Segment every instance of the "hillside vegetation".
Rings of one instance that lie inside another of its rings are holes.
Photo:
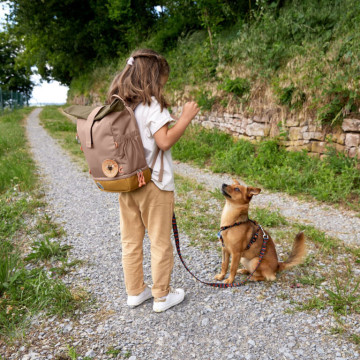
[[[256,1],[256,6],[243,16],[239,16],[230,26],[227,22],[223,27],[221,20],[212,30],[210,38],[208,29],[185,29],[181,33],[178,29],[171,31],[167,26],[142,42],[138,47],[149,47],[159,51],[167,57],[171,67],[171,72],[167,87],[167,93],[173,104],[180,100],[191,97],[198,101],[203,110],[214,109],[227,112],[242,111],[255,113],[270,107],[280,107],[289,112],[298,112],[303,111],[319,121],[333,125],[341,122],[344,116],[359,112],[360,96],[360,3],[355,0],[317,0],[293,0],[294,1],[276,2]],[[119,57],[106,62],[106,65],[95,67],[89,71],[73,78],[70,85],[70,100],[76,96],[83,95],[89,97],[93,94],[98,94],[104,101],[109,82],[116,72],[122,69],[130,52],[125,50]]]

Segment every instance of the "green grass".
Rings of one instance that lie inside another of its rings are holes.
[[[306,232],[308,238],[318,246],[319,246],[322,251],[326,253],[330,253],[335,250],[338,250],[341,246],[341,242],[337,239],[330,236],[326,235],[323,231],[319,230],[312,226],[300,224],[298,223],[294,223],[294,227],[295,227],[299,230],[297,231],[302,231]]]
[[[76,160],[84,170],[87,169],[87,166],[82,152],[80,148],[80,145],[76,139],[76,124],[71,121],[64,115],[60,112],[60,108],[57,106],[46,106],[42,111],[39,116],[41,123],[44,127],[55,138],[59,140],[63,146],[72,156],[72,158]]]
[[[253,218],[264,227],[275,227],[288,224],[287,220],[280,214],[278,210],[272,211],[268,209],[264,208],[260,208],[256,207],[254,210],[250,210],[250,218]]]
[[[189,179],[179,175],[175,175],[175,179],[177,198],[175,205],[175,211],[177,218],[179,229],[187,233],[190,239],[190,244],[196,246],[203,248],[208,248],[210,244],[218,241],[217,236],[219,225],[219,213],[220,209],[218,204],[213,204],[213,197],[212,193],[208,192],[204,187]]]
[[[68,247],[59,245],[57,239],[64,234],[63,230],[44,214],[45,204],[42,199],[35,165],[29,153],[29,147],[22,122],[24,116],[30,112],[30,107],[0,116],[0,215],[1,219],[0,228],[0,337],[8,342],[17,337],[28,324],[31,317],[40,311],[44,311],[50,314],[71,315],[75,309],[83,304],[83,298],[75,300],[72,293],[61,280],[61,276],[66,269],[64,263],[68,267],[72,265],[67,263],[67,253]],[[53,262],[51,271],[40,264],[29,264],[30,259],[26,259],[25,253],[33,245],[32,260],[50,261],[57,260],[61,262],[60,268]],[[29,244],[29,235],[35,239],[34,244]]]
[[[356,279],[353,274],[343,274],[339,275],[335,274],[331,279],[331,285],[324,287],[325,294],[323,294],[319,297],[315,296],[295,308],[298,310],[306,310],[323,309],[328,306],[331,307],[336,314],[345,315],[352,313],[360,314],[360,290],[359,292],[360,279]],[[324,280],[320,279],[313,285],[318,286]],[[341,275],[342,279],[339,279]]]
[[[359,164],[357,160],[349,158],[330,149],[324,161],[310,157],[304,152],[288,152],[275,140],[269,140],[254,144],[244,140],[236,140],[230,136],[217,130],[209,130],[196,126],[190,126],[186,131],[183,137],[173,146],[172,151],[174,159],[191,162],[201,167],[209,167],[212,171],[231,173],[244,179],[251,184],[260,184],[267,189],[295,194],[304,194],[312,197],[320,201],[344,205],[360,211],[360,172],[358,168]]]
[[[0,194],[4,193],[6,190],[17,187],[24,191],[31,189],[34,185],[35,179],[33,175],[35,167],[34,163],[28,152],[27,144],[24,140],[24,132],[20,124],[25,115],[31,111],[31,108],[26,108],[1,115],[0,128]]]

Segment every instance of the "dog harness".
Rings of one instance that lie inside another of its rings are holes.
[[[250,219],[247,220],[242,222],[236,222],[232,225],[226,226],[221,227],[220,230],[217,234],[218,239],[221,241],[222,247],[226,247],[225,246],[221,232],[233,227],[238,226],[245,223],[249,221],[253,223],[254,225],[258,226],[257,230],[252,237],[249,242],[249,243],[245,249],[246,250],[248,250],[251,246],[254,242],[255,243],[258,237],[259,232],[261,228],[261,226],[257,224],[257,222]]]
[[[227,284],[223,283],[212,283],[203,281],[191,272],[184,261],[181,254],[180,248],[179,237],[176,220],[175,214],[173,214],[172,223],[173,230],[176,248],[179,257],[186,270],[197,280],[203,284],[218,288],[223,288],[236,287],[243,286],[253,275],[259,267],[264,256],[265,255],[267,243],[270,237],[266,234],[261,225],[251,220],[254,224],[258,225],[259,229],[249,242],[248,247],[250,247],[256,240],[258,236],[259,230],[261,230],[263,239],[262,247],[259,254],[259,260],[257,265],[253,272],[244,280],[240,282],[236,283]],[[229,228],[233,226],[237,226],[238,225],[233,225],[226,228]],[[226,230],[224,229],[219,232],[221,236],[221,231]],[[253,237],[257,234],[256,238]]]

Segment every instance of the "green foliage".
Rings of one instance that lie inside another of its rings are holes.
[[[111,1],[112,7],[106,1],[94,0],[85,1],[77,0],[70,0],[58,2],[41,2],[25,0],[10,0],[9,4],[11,9],[11,21],[10,26],[19,38],[24,39],[25,49],[22,55],[23,61],[37,66],[40,75],[45,79],[54,78],[65,84],[69,84],[72,78],[79,75],[97,65],[104,59],[116,57],[118,52],[122,52],[129,47],[127,35],[130,28],[143,36],[147,35],[148,18],[152,16],[154,10],[143,6],[143,2],[133,2],[131,7],[132,17],[125,13],[123,17],[118,18],[114,9],[119,2]],[[137,26],[133,26],[136,17]]]
[[[35,178],[32,172],[35,168],[34,163],[27,151],[27,144],[24,130],[20,124],[25,114],[29,113],[31,110],[29,107],[24,109],[18,110],[0,116],[0,194],[12,187],[19,187],[23,190],[30,189],[34,184]]]
[[[198,91],[195,96],[195,98],[198,104],[201,109],[207,111],[211,111],[212,108],[216,100],[216,97],[212,97],[210,91]]]
[[[249,80],[245,78],[234,78],[236,79],[225,78],[221,84],[219,84],[218,88],[228,93],[234,94],[240,98],[250,93],[250,89],[251,89]]]
[[[192,160],[199,165],[204,165],[212,156],[216,150],[214,149],[220,149],[224,151],[230,148],[232,144],[232,140],[230,136],[218,130],[208,131],[202,131],[200,127],[192,126],[186,130],[186,137],[178,142],[172,149],[172,153],[175,158],[182,161]]]
[[[300,224],[295,224],[296,228],[297,226],[298,231],[302,231],[306,232],[306,236],[313,242],[321,246],[322,251],[326,253],[330,253],[337,249],[339,249],[340,244],[338,239],[331,237],[327,235],[322,231],[319,230],[312,226]]]
[[[32,91],[33,85],[29,78],[32,74],[31,67],[27,64],[22,64],[20,60],[23,45],[21,40],[16,38],[14,35],[4,31],[0,31],[0,63],[2,64],[0,68],[0,90],[17,91],[24,94],[27,100],[29,100]]]
[[[69,290],[61,280],[57,279],[51,279],[44,270],[36,268],[31,270],[26,270],[22,263],[21,266],[17,271],[15,280],[10,284],[2,295],[2,300],[0,304],[0,334],[4,335],[14,330],[19,324],[25,320],[25,316],[30,312],[36,312],[43,310],[50,314],[63,314],[72,312],[76,307],[76,303]]]
[[[125,51],[119,44],[119,61],[111,67],[104,66],[106,73],[97,70],[100,66],[87,66],[87,70],[78,72],[72,82],[72,94],[89,94],[90,89],[100,84],[106,86],[96,90],[103,94],[115,71],[122,68],[131,50],[139,46],[153,48],[163,53],[170,63],[171,71],[166,90],[170,94],[175,90],[183,90],[185,86],[190,85],[201,89],[203,84],[217,86],[238,99],[247,100],[251,92],[250,85],[262,83],[265,88],[270,87],[276,96],[280,105],[286,106],[291,110],[311,109],[321,122],[336,124],[341,122],[343,116],[358,109],[360,104],[360,73],[358,67],[360,59],[360,2],[353,0],[321,0],[314,2],[310,0],[280,1],[250,1],[224,2],[213,0],[194,2],[188,0],[181,2],[165,1],[153,20],[150,6],[149,20],[154,21],[150,36],[144,37],[141,29],[138,43],[127,40],[129,44]],[[128,2],[119,0],[108,4],[109,9],[114,19],[121,15],[122,8],[128,15]],[[242,69],[246,69],[246,77],[232,79]],[[226,98],[218,101],[224,107],[228,106]],[[211,108],[205,98],[205,108]],[[125,28],[129,24],[121,23]],[[208,39],[212,36],[211,45]]]
[[[85,170],[87,167],[84,157],[79,144],[76,138],[76,125],[63,114],[60,111],[59,106],[47,106],[42,111],[39,116],[42,124],[55,138],[59,139],[69,152],[74,155],[77,160],[82,159],[81,164]]]
[[[2,249],[0,253],[0,298],[5,291],[12,287],[15,282],[19,276],[21,272],[20,268],[21,260],[19,255],[13,248],[10,242],[6,241],[2,241],[1,244]]]
[[[26,256],[25,260],[31,262],[36,262],[40,260],[66,259],[68,251],[72,247],[68,245],[62,245],[55,239],[60,237],[65,234],[64,230],[57,224],[53,222],[51,218],[46,214],[42,219],[38,221],[36,228],[37,232],[43,236],[43,239],[37,240],[32,244],[32,252]]]
[[[331,83],[323,90],[322,95],[327,99],[327,103],[319,108],[317,112],[317,117],[320,122],[325,123],[329,123],[332,125],[342,124],[341,123],[345,115],[346,115],[357,110],[356,104],[359,99],[360,101],[360,94],[356,91],[351,90],[347,88],[345,83],[341,82],[339,83]]]
[[[335,286],[334,290],[326,289],[325,290],[328,295],[328,300],[329,304],[333,307],[334,311],[343,314],[353,311],[360,313],[360,296],[358,291],[360,283],[360,280],[356,281],[353,277],[350,277],[345,285],[345,286],[340,285],[339,280],[335,277]]]
[[[258,207],[253,210],[251,210],[251,217],[253,218],[264,227],[276,227],[282,225],[287,225],[288,223],[286,219],[280,214],[278,210],[276,211],[271,211],[265,208],[260,208]]]
[[[360,195],[360,173],[357,168],[358,164],[357,160],[349,158],[342,154],[338,154],[334,149],[329,149],[327,159],[323,161],[309,157],[305,152],[288,152],[274,140],[269,140],[261,142],[256,145],[244,140],[234,141],[232,137],[217,130],[208,130],[197,127],[190,127],[179,141],[172,149],[173,158],[183,161],[192,161],[199,166],[209,166],[214,171],[232,173],[238,175],[252,183],[256,182],[269,189],[295,194],[304,193],[312,196],[321,201],[344,203],[349,202],[356,207],[357,201]]]
[[[7,239],[12,236],[12,234],[19,230],[23,226],[24,218],[24,214],[32,214],[34,210],[41,205],[38,201],[31,198],[27,198],[18,194],[14,191],[9,190],[0,196],[0,216],[2,220],[0,224],[0,239]]]
[[[291,109],[300,109],[306,100],[306,96],[304,92],[303,92],[292,83],[292,84],[286,87],[278,87],[280,86],[275,87],[275,93],[277,94],[279,102],[281,105],[285,105],[289,107]]]
[[[33,265],[29,266],[22,253],[26,239],[26,234],[31,233],[35,238],[42,232],[44,240],[35,242],[35,247],[42,259],[52,256],[62,257],[62,260],[68,262],[65,256],[68,247],[59,245],[49,239],[63,234],[62,230],[47,217],[38,222],[36,227],[25,221],[30,217],[39,216],[39,208],[43,206],[35,192],[37,177],[34,164],[30,156],[25,134],[21,123],[22,117],[32,109],[28,108],[11,112],[0,117],[0,169],[1,181],[0,204],[0,302],[0,336],[9,337],[25,324],[28,317],[42,310],[52,314],[71,314],[75,308],[79,308],[79,303],[58,276],[64,272],[65,266],[59,270],[55,267],[51,269],[50,276],[48,270]]]
[[[316,287],[318,287],[326,280],[325,277],[319,277],[314,274],[310,274],[297,279],[298,282],[304,285],[312,285]]]
[[[61,259],[65,257],[68,251],[71,247],[67,245],[60,245],[58,241],[52,240],[52,241],[48,238],[43,239],[45,240],[35,241],[32,247],[32,251],[26,258],[27,261],[31,261],[35,262],[41,260]]]

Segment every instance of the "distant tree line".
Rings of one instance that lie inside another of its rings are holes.
[[[246,18],[263,1],[255,0],[196,0],[106,0],[64,0],[60,1],[30,0],[9,0],[10,12],[6,33],[1,33],[0,55],[6,65],[16,71],[22,80],[18,82],[19,87],[23,80],[28,92],[32,90],[28,82],[31,72],[31,66],[36,66],[43,79],[55,79],[64,84],[70,84],[71,80],[108,59],[123,56],[152,37],[157,50],[164,52],[176,46],[178,38],[198,29],[206,29],[211,45],[216,32],[233,24],[241,17]],[[1,69],[0,82],[11,87],[11,79],[6,74],[6,69]],[[279,7],[283,6],[285,0],[267,1]],[[10,53],[16,53],[16,60]]]

